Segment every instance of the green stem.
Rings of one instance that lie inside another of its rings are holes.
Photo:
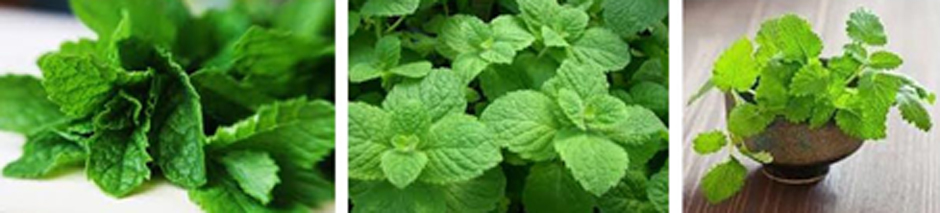
[[[404,15],[400,17],[396,21],[396,22],[387,29],[385,33],[390,33],[398,27],[403,21],[407,16],[408,15]]]

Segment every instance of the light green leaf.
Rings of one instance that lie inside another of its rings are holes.
[[[617,1],[603,1],[603,17],[607,27],[609,27],[621,36],[631,36],[655,23],[663,20],[668,13],[668,8],[667,1],[657,0],[621,0]]]
[[[586,116],[585,113],[586,107],[584,102],[576,93],[571,90],[562,87],[558,94],[557,101],[559,106],[561,110],[571,123],[575,124],[576,127],[583,130],[586,128],[585,123]]]
[[[909,86],[903,86],[898,93],[896,100],[902,116],[905,120],[924,131],[928,131],[932,128],[932,123],[928,112],[923,101],[919,97],[914,89]]]
[[[69,3],[77,18],[98,34],[100,40],[107,41],[120,24],[124,13],[128,15],[131,34],[135,37],[142,38],[166,47],[173,45],[177,38],[180,28],[191,18],[188,10],[180,0],[148,0],[132,1],[110,0],[70,0]]]
[[[418,148],[428,155],[429,161],[420,178],[421,181],[438,184],[453,183],[468,180],[480,176],[487,170],[497,165],[502,159],[499,148],[494,141],[494,135],[491,129],[472,116],[461,114],[452,114],[442,118],[432,126],[425,139],[427,140],[424,147]]]
[[[550,79],[543,84],[542,90],[554,97],[563,87],[574,91],[583,99],[587,99],[597,94],[606,94],[608,89],[609,85],[604,74],[598,70],[583,66],[583,64],[572,63],[571,61],[566,61],[561,64],[557,71],[555,76]]]
[[[701,187],[707,199],[710,203],[716,204],[729,198],[738,192],[744,186],[744,182],[747,174],[747,170],[735,157],[731,157],[726,161],[721,163],[711,168],[702,179]]]
[[[397,111],[396,108],[405,107],[404,103],[408,100],[416,100],[421,102],[426,109],[428,114],[431,116],[433,122],[448,114],[453,113],[459,113],[465,111],[467,103],[464,97],[464,91],[465,87],[457,76],[451,70],[432,70],[428,75],[419,81],[411,81],[398,84],[389,92],[382,104],[383,108],[389,111]]]
[[[367,0],[359,11],[362,15],[367,16],[376,16],[381,17],[394,16],[398,16],[410,14],[415,12],[420,4],[421,0]]]
[[[530,46],[535,39],[535,37],[528,32],[524,26],[524,24],[520,19],[510,15],[502,15],[493,19],[490,23],[495,41],[498,44],[505,44],[513,50],[513,54],[510,58],[514,57],[514,52],[524,49]]]
[[[656,113],[656,115],[664,120],[668,120],[669,109],[668,98],[662,98],[664,97],[668,97],[668,88],[662,85],[652,82],[644,81],[633,85],[630,89],[630,95],[634,104],[636,104],[651,110]]]
[[[278,176],[279,167],[267,152],[247,151],[240,150],[238,151],[228,152],[221,156],[218,160],[226,170],[228,175],[232,177],[244,193],[250,196],[263,204],[267,204],[272,201],[273,197],[271,192],[277,184],[281,181]]]
[[[885,51],[878,51],[873,53],[872,53],[868,60],[868,66],[873,68],[880,69],[894,69],[900,66],[903,62],[901,58],[897,55],[893,53]]]
[[[397,188],[402,189],[408,186],[417,179],[427,164],[429,160],[427,155],[421,152],[405,152],[390,150],[382,154],[382,169],[389,182],[396,186]]]
[[[727,144],[727,138],[722,131],[718,130],[714,130],[709,132],[701,133],[693,140],[693,149],[699,154],[708,154],[716,152],[720,150]]]
[[[583,65],[594,66],[604,71],[611,71],[623,69],[629,63],[631,59],[630,49],[629,45],[622,40],[615,34],[604,28],[590,28],[578,40],[574,42],[571,48],[568,52],[568,59]]]
[[[422,135],[428,131],[433,122],[427,112],[423,104],[417,100],[404,100],[401,106],[390,110],[390,126],[389,130],[393,135],[408,136],[413,136]],[[399,148],[403,148],[396,143],[398,136],[392,139],[392,144]],[[411,148],[408,150],[401,150],[404,151],[410,151],[419,144],[407,144]]]
[[[389,72],[402,76],[413,78],[420,78],[426,76],[432,69],[432,64],[427,61],[420,61],[406,64],[390,69]]]
[[[631,144],[636,145],[648,142],[665,134],[667,130],[665,126],[659,118],[650,110],[642,107],[633,105],[627,106],[617,98],[609,95],[600,95],[588,100],[586,112],[586,117],[593,118],[588,120],[586,124],[589,131],[595,131],[604,135],[616,142],[626,145]]]
[[[352,209],[352,213],[395,212],[447,212],[446,195],[447,194],[436,185],[428,184],[417,182],[401,189],[396,187],[390,183],[385,181],[351,181],[349,191],[352,202],[356,207]]]
[[[522,194],[522,200],[527,212],[538,213],[567,212],[575,213],[580,212],[592,212],[594,207],[595,199],[593,195],[584,190],[574,178],[561,164],[557,163],[548,162],[536,164],[531,167],[528,176],[525,180],[525,185]]]
[[[831,72],[819,63],[814,61],[797,71],[793,77],[789,87],[790,89],[790,94],[797,96],[803,96],[825,94],[829,85],[832,81],[831,76]]]
[[[382,76],[382,70],[379,69],[370,64],[364,63],[360,63],[352,66],[349,72],[350,81],[354,83],[359,83],[378,78]]]
[[[381,157],[382,153],[391,148],[391,134],[389,130],[391,118],[386,112],[379,108],[360,102],[349,103],[349,177],[362,180],[376,180],[384,178],[384,174],[381,168]]]
[[[724,51],[715,63],[712,75],[711,82],[720,89],[725,92],[732,90],[747,90],[753,85],[760,73],[758,65],[753,56],[753,48],[751,42],[745,37],[735,42],[731,47]]]
[[[728,118],[728,130],[736,136],[747,137],[755,135],[764,131],[769,124],[774,121],[775,115],[764,113],[755,105],[748,103],[744,104],[739,104],[732,109]]]
[[[379,64],[375,67],[382,69],[386,69],[394,67],[398,65],[400,61],[401,57],[401,43],[398,37],[394,36],[385,36],[378,40],[375,46],[374,52],[374,56],[376,61],[374,63]]]
[[[219,128],[213,136],[209,138],[209,143],[208,147],[210,151],[219,150],[251,149],[269,152],[278,162],[288,163],[304,168],[311,168],[324,157],[331,152],[334,145],[334,108],[330,103],[321,100],[309,101],[302,98],[275,103],[261,108],[257,114],[230,126]]]
[[[86,150],[77,143],[62,136],[54,129],[45,129],[29,135],[26,142],[23,147],[23,154],[16,160],[10,163],[3,168],[3,175],[7,177],[22,178],[43,178],[64,167],[78,165],[84,162],[86,158]]]
[[[760,45],[757,55],[758,61],[765,62],[776,55],[780,54],[784,60],[791,61],[804,61],[807,59],[815,58],[820,55],[822,48],[822,43],[820,38],[813,32],[809,23],[805,20],[795,15],[790,14],[777,18],[766,21],[762,24],[755,41]]]
[[[272,211],[266,207],[255,199],[242,191],[235,181],[223,176],[217,180],[211,181],[206,185],[197,189],[189,190],[188,194],[190,199],[205,211],[210,212],[252,213],[267,212]]]
[[[147,165],[152,159],[146,150],[149,146],[146,133],[150,128],[146,125],[118,130],[97,130],[88,143],[88,159],[86,165],[86,173],[89,179],[93,180],[100,189],[109,195],[116,197],[123,197],[129,194],[141,186],[143,182],[150,179],[151,172]]]
[[[518,154],[523,158],[538,161],[546,160],[556,156],[551,142],[556,132],[561,127],[555,116],[560,114],[559,108],[552,99],[539,92],[524,90],[509,93],[495,100],[482,114],[481,120],[494,130],[497,143],[507,147],[511,151]]]
[[[846,22],[847,26],[846,30],[850,38],[855,41],[875,46],[880,46],[887,43],[886,34],[885,36],[883,26],[878,17],[867,10],[863,9],[859,9],[850,14],[850,19]]]
[[[61,120],[64,116],[59,110],[59,106],[47,99],[47,95],[40,81],[37,77],[17,75],[0,76],[0,88],[4,88],[4,92],[0,93],[0,130],[13,131],[23,134],[27,134],[36,131],[41,126]]]
[[[580,132],[565,132],[557,134],[554,144],[555,148],[567,167],[585,190],[596,196],[601,196],[617,184],[619,180],[623,177],[629,164],[629,160],[626,152],[619,146],[613,142],[605,138]]]

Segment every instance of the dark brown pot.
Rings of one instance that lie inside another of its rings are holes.
[[[762,172],[775,181],[787,184],[809,184],[819,182],[828,173],[830,165],[850,155],[860,148],[863,141],[846,134],[832,121],[820,128],[811,129],[807,123],[793,124],[780,116],[767,127],[764,132],[744,139],[744,144],[750,150],[756,152],[767,151],[773,156],[773,162],[763,165]],[[733,108],[734,102],[730,95],[726,95],[725,104],[728,112]]]

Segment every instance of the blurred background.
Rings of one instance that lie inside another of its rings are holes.
[[[737,195],[717,205],[710,205],[705,199],[699,187],[700,179],[712,165],[725,159],[724,150],[719,154],[704,156],[694,154],[691,142],[698,133],[725,127],[725,108],[721,94],[713,91],[684,109],[683,158],[683,212],[940,212],[940,151],[940,131],[935,127],[930,133],[924,133],[903,121],[896,108],[888,114],[888,130],[886,139],[866,142],[856,153],[833,165],[827,177],[816,185],[794,186],[776,183],[759,172],[760,165],[750,160],[742,160],[749,171],[746,185]],[[895,71],[909,75],[934,92],[940,92],[940,44],[937,40],[940,36],[940,1],[924,0],[893,1],[889,0],[685,0],[683,6],[683,58],[684,92],[686,100],[710,77],[714,62],[723,51],[743,36],[753,39],[764,20],[790,13],[801,16],[809,22],[825,44],[821,57],[834,56],[842,52],[842,45],[850,41],[844,29],[850,13],[861,7],[867,8],[881,18],[888,40],[885,49],[899,54],[905,62]],[[940,103],[927,107],[934,123],[940,122]]]

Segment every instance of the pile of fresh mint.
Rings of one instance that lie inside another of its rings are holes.
[[[756,51],[750,39],[742,38],[736,42],[719,57],[714,66],[712,78],[693,100],[712,87],[716,87],[724,93],[732,96],[735,104],[728,116],[727,135],[720,129],[699,134],[694,140],[694,150],[700,154],[713,154],[725,148],[735,147],[744,155],[763,163],[770,163],[773,159],[769,153],[752,151],[742,144],[743,139],[760,134],[774,121],[781,118],[788,122],[807,125],[812,128],[818,128],[833,123],[850,136],[863,140],[882,139],[886,137],[886,119],[890,109],[896,105],[904,119],[923,131],[929,131],[932,124],[925,106],[934,102],[937,96],[905,75],[896,71],[902,63],[902,59],[894,53],[884,50],[887,40],[883,26],[878,17],[867,10],[859,9],[850,15],[846,30],[851,42],[843,46],[843,55],[827,58],[820,57],[823,45],[821,39],[812,30],[808,22],[795,15],[786,15],[764,22],[755,39],[757,43]],[[707,199],[714,204],[732,197],[743,186],[747,170],[729,151],[729,159],[715,166],[703,177],[701,185]]]
[[[104,192],[115,197],[125,197],[140,191],[145,182],[160,178],[189,191],[189,198],[208,212],[245,212],[308,211],[333,197],[331,154],[334,146],[334,108],[330,101],[333,86],[333,2],[324,0],[295,0],[277,4],[266,1],[236,0],[227,9],[212,9],[194,16],[180,0],[70,0],[74,14],[97,34],[97,38],[64,42],[58,51],[43,55],[38,62],[43,78],[19,75],[0,76],[0,130],[17,132],[28,136],[22,156],[2,169],[5,177],[36,179],[49,178],[73,165],[83,165],[88,178]]]
[[[619,1],[491,0],[422,1],[352,0],[350,4],[350,56],[349,163],[350,191],[353,212],[602,212],[668,212],[667,127],[664,122],[668,119],[668,53],[667,0],[625,0]]]

